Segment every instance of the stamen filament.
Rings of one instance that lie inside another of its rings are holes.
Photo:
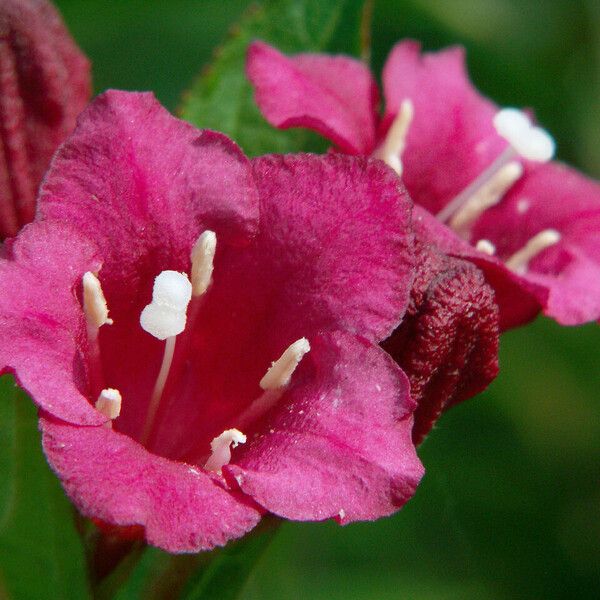
[[[517,156],[516,151],[510,146],[504,150],[500,156],[461,192],[435,215],[442,222],[446,222],[470,200],[474,195],[478,194],[481,187],[485,185],[504,167]]]
[[[528,241],[525,246],[512,255],[505,263],[508,268],[517,273],[522,274],[526,272],[530,261],[547,248],[552,246],[560,241],[561,236],[558,231],[551,229],[546,229],[537,234]]]
[[[389,165],[399,175],[401,175],[403,168],[401,160],[401,156],[405,148],[408,131],[414,115],[414,107],[411,99],[404,99],[401,104],[398,113],[395,118],[390,127],[382,145],[374,152],[374,156],[381,159]]]
[[[502,167],[469,198],[455,213],[451,218],[449,224],[458,234],[468,239],[469,235],[469,230],[474,221],[489,208],[497,204],[501,200],[504,195],[523,174],[523,167],[519,162],[511,161],[506,164]]]
[[[172,336],[166,339],[162,363],[151,397],[146,416],[144,427],[141,438],[141,443],[146,445],[153,426],[160,402],[172,363],[175,349],[176,340],[176,336]]]

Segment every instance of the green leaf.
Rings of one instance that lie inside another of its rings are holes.
[[[89,597],[83,548],[74,526],[73,509],[65,496],[55,475],[50,471],[40,446],[40,436],[37,429],[37,414],[34,405],[24,392],[15,385],[12,377],[4,376],[0,378],[0,599],[33,599],[44,598],[81,600]]]
[[[255,39],[266,41],[286,53],[313,52],[341,53],[367,56],[367,24],[371,3],[359,0],[268,0],[252,8],[235,28],[227,42],[219,49],[214,60],[184,97],[180,113],[182,117],[198,127],[222,131],[234,139],[248,155],[253,156],[273,152],[324,151],[328,144],[311,132],[295,129],[283,131],[276,130],[264,120],[253,100],[253,91],[245,75],[245,61],[247,46]]]
[[[258,528],[244,538],[219,550],[214,551],[209,555],[205,555],[210,559],[200,567],[188,581],[178,600],[211,600],[215,598],[222,600],[235,600],[239,598],[256,564],[269,545],[278,529],[279,521],[267,516]]]

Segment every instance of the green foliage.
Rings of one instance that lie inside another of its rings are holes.
[[[361,35],[364,10],[362,0],[271,0],[252,7],[231,34],[230,38],[218,51],[213,61],[185,96],[180,115],[198,127],[220,130],[233,138],[251,156],[274,152],[323,151],[326,146],[317,136],[302,130],[277,131],[265,121],[254,102],[252,89],[245,76],[244,68],[247,46],[255,39],[263,40],[290,54],[301,52],[329,52],[359,55],[366,51],[361,45]]]
[[[83,549],[74,526],[73,510],[62,491],[59,482],[49,468],[41,450],[35,406],[23,391],[16,387],[11,376],[3,376],[0,380],[0,558],[0,599],[31,599],[48,598],[59,600],[81,600],[89,597],[85,573]]]

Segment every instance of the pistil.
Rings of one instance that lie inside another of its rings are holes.
[[[168,270],[160,273],[155,279],[152,298],[152,302],[145,307],[140,316],[140,323],[143,329],[160,340],[166,340],[162,363],[151,397],[141,438],[141,443],[145,444],[148,440],[153,426],[163,392],[167,381],[175,350],[176,336],[184,331],[186,323],[186,312],[192,293],[192,286],[186,274]]]
[[[561,236],[558,231],[551,229],[546,229],[537,234],[528,241],[525,246],[512,255],[505,263],[507,267],[516,273],[520,274],[524,274],[527,270],[530,261],[540,254],[544,250],[554,245],[560,241]]]
[[[515,167],[506,168],[519,157],[532,161],[544,163],[552,159],[555,149],[555,143],[551,136],[543,129],[534,125],[526,114],[516,109],[509,108],[500,110],[495,116],[493,122],[496,132],[510,144],[498,158],[436,215],[440,221],[447,222],[454,216],[463,231],[486,209],[496,204],[521,175]],[[462,209],[467,211],[461,216]]]
[[[91,272],[86,272],[83,277],[82,281],[83,287],[83,308],[86,319],[86,323],[88,347],[88,357],[90,388],[93,395],[103,387],[103,376],[99,340],[99,328],[105,324],[111,324],[114,322],[108,316],[109,313],[106,300],[103,293],[99,279]]]
[[[411,99],[404,99],[401,104],[398,112],[386,136],[382,145],[374,152],[374,156],[381,159],[385,162],[399,175],[401,175],[403,168],[401,160],[401,156],[405,148],[408,131],[414,115],[414,107]]]

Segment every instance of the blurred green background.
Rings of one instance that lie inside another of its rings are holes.
[[[529,598],[600,598],[600,330],[595,326],[565,330],[542,318],[535,324],[502,337],[501,375],[485,394],[448,412],[419,451],[428,472],[414,499],[396,516],[371,524],[359,524],[341,528],[334,524],[285,524],[260,562],[247,587],[244,598],[372,599]],[[420,38],[428,50],[459,42],[467,47],[469,67],[476,86],[503,105],[534,106],[539,119],[556,137],[559,157],[598,178],[600,172],[600,2],[565,0],[452,0],[377,1],[374,17],[373,63],[378,73],[392,44],[406,35]],[[76,40],[92,60],[97,92],[109,87],[152,91],[172,110],[233,23],[249,3],[242,0],[56,0]]]

